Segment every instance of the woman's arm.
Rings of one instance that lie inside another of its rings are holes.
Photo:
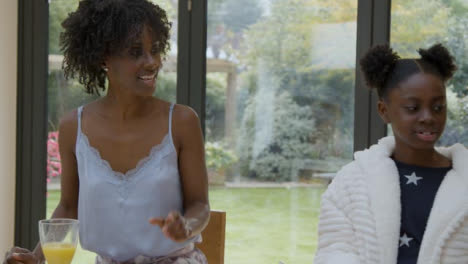
[[[172,239],[180,242],[199,234],[205,227],[209,221],[210,211],[208,196],[208,184],[204,150],[204,142],[199,119],[195,112],[190,108],[182,105],[178,105],[174,108],[173,127],[172,129],[174,142],[178,153],[178,165],[182,186],[184,206],[184,213],[182,217],[176,212],[171,212],[166,219],[153,218],[149,222],[160,226],[165,234]]]
[[[184,198],[184,207],[185,211],[184,216],[189,223],[189,226],[193,235],[199,234],[205,227],[209,220],[210,211],[208,195],[208,185],[207,172],[205,160],[205,153],[204,142],[201,128],[200,121],[194,110],[185,106],[181,106],[176,110],[175,129],[177,135],[179,163],[179,171],[181,176]]]
[[[61,198],[57,207],[52,215],[52,218],[62,218],[60,217],[77,219],[79,183],[77,164],[75,153],[75,149],[77,133],[77,120],[76,111],[73,111],[65,116],[60,122],[59,133],[59,148],[61,160],[61,166],[62,170],[61,177]]]

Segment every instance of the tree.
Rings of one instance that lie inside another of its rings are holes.
[[[206,117],[205,122],[206,134],[206,138],[208,138],[212,141],[220,141],[224,139],[225,133],[225,115],[226,93],[226,79],[225,74],[221,73],[211,73],[207,75],[206,84],[206,98],[205,111]]]
[[[449,24],[449,20],[451,13],[451,9],[444,4],[439,0],[414,0],[410,1],[402,0],[394,0],[392,4],[391,44],[394,49],[403,57],[417,57],[417,50],[420,48],[426,48],[435,43],[442,42],[445,37]]]
[[[63,30],[61,24],[63,20],[67,17],[69,13],[73,12],[78,6],[79,0],[73,0],[61,1],[53,0],[49,2],[49,54],[62,54],[59,45],[59,38],[60,34]]]
[[[444,42],[448,48],[452,53],[456,59],[457,71],[454,76],[450,83],[453,84],[453,91],[460,97],[464,97],[468,95],[468,86],[467,82],[468,78],[468,17],[464,16],[454,16],[450,18],[449,25],[447,35]]]
[[[448,102],[448,116],[444,133],[438,143],[439,145],[444,146],[448,146],[457,143],[463,142],[465,145],[468,141],[468,130],[465,128],[468,127],[468,97],[459,98],[454,92],[450,91],[447,92]]]
[[[355,1],[291,0],[271,0],[269,5],[264,8],[265,15],[254,24],[245,29],[243,42],[236,54],[239,61],[238,111],[241,121],[237,145],[237,152],[240,159],[239,163],[242,175],[264,180],[289,180],[292,159],[327,159],[331,156],[351,160],[353,142],[352,123],[353,125],[354,69],[319,68],[311,59],[314,48],[314,31],[324,24],[339,24],[351,21],[355,23],[357,6]]]
[[[258,1],[259,0],[230,0],[222,1],[216,0],[209,3],[208,16],[208,46],[211,50],[215,58],[219,57],[221,53],[224,53],[228,59],[235,59],[230,56],[237,56],[236,51],[239,51],[240,44],[243,40],[243,31],[256,22],[261,16],[263,11]]]
[[[260,94],[255,98],[251,98],[252,103],[248,104],[241,129],[241,133],[240,137],[244,139],[240,142],[238,151],[240,159],[241,169],[243,175],[249,175],[249,177],[263,180],[278,181],[290,180],[290,173],[293,160],[310,158],[313,151],[309,142],[310,132],[314,125],[314,116],[313,109],[309,106],[299,106],[288,92],[281,92],[277,94],[272,91],[264,91],[270,94],[269,98],[274,97],[274,103],[271,105],[265,104]],[[262,121],[265,125],[259,125]],[[262,126],[265,129],[257,129]]]

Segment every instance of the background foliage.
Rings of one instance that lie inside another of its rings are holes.
[[[219,142],[227,152],[232,153],[238,158],[236,174],[253,179],[277,181],[290,181],[288,172],[294,159],[310,159],[325,160],[331,158],[347,160],[352,159],[354,111],[354,67],[328,68],[315,64],[311,58],[316,56],[314,44],[316,35],[312,34],[323,25],[332,24],[355,23],[357,5],[355,0],[328,1],[324,0],[209,0],[208,19],[208,59],[220,59],[236,65],[237,85],[235,97],[236,103],[236,125],[231,133],[235,139],[234,143],[227,142],[225,129],[226,73],[207,73],[206,102],[206,138],[211,142]],[[437,42],[445,44],[456,57],[459,70],[448,84],[449,96],[449,107],[447,128],[439,144],[446,145],[456,142],[468,143],[467,97],[468,91],[468,5],[460,0],[393,0],[392,8],[391,45],[404,57],[416,57],[418,48],[426,48]],[[85,95],[81,86],[73,80],[65,81],[60,70],[52,70],[49,74],[49,131],[56,131],[60,116],[67,112],[98,97]],[[61,29],[60,22],[78,6],[78,0],[51,0],[50,6],[49,50],[51,54],[61,54],[58,42]],[[176,73],[164,72],[158,79],[156,95],[168,101],[176,101]],[[169,16],[173,23],[172,33],[173,49],[169,56],[176,56],[177,16],[178,0],[153,0],[168,11]],[[325,59],[334,54],[323,54]]]

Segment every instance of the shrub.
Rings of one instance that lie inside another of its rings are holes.
[[[228,168],[237,161],[237,156],[230,150],[225,147],[219,142],[208,142],[205,144],[206,162],[208,169],[217,170],[227,169]]]
[[[262,96],[262,100],[251,100],[246,109],[239,139],[239,145],[238,152],[240,159],[240,165],[241,173],[250,177],[262,180],[277,181],[286,181],[290,180],[291,163],[295,159],[302,159],[312,157],[313,146],[310,141],[313,136],[315,124],[314,113],[310,106],[299,106],[292,98],[288,92],[282,92],[274,96],[274,102],[266,99],[268,95]]]

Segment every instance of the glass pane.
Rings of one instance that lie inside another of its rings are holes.
[[[443,145],[449,145],[458,142],[468,145],[468,117],[468,88],[466,82],[468,75],[468,38],[465,36],[468,31],[468,2],[464,0],[455,0],[451,1],[439,0],[415,0],[411,1],[399,0],[392,0],[391,46],[403,57],[419,57],[417,50],[420,48],[427,48],[438,42],[444,44],[454,56],[457,62],[458,70],[453,79],[448,82],[447,88],[448,110],[448,117],[445,131],[438,144]]]
[[[226,250],[226,263],[311,263],[315,251],[320,197],[330,180],[341,166],[352,159],[353,145],[353,128],[357,0],[324,1],[318,0],[208,0],[207,78],[206,95],[206,148],[210,185],[210,200],[212,208],[227,211]]]
[[[171,34],[171,38],[170,42],[171,48],[163,62],[163,67],[158,75],[158,78],[156,86],[155,96],[164,100],[171,102],[176,102],[177,71],[177,39],[178,34],[177,30],[178,26],[178,4],[179,0],[149,0],[158,5],[166,11],[168,16],[169,21],[172,23]]]
[[[47,205],[47,218],[49,218],[59,202],[60,196],[60,175],[61,171],[60,162],[60,157],[58,151],[58,122],[63,115],[81,105],[86,104],[98,98],[98,96],[93,96],[86,94],[83,87],[79,84],[77,80],[65,80],[62,69],[62,63],[63,57],[59,45],[59,36],[62,31],[61,22],[66,18],[67,14],[74,11],[78,6],[79,0],[49,0],[49,64],[48,87],[48,129],[49,135],[47,143],[48,158],[47,159],[47,186],[48,190]],[[162,70],[158,76],[157,85],[155,96],[174,103],[176,99],[177,57],[177,15],[178,0],[151,0],[167,11],[168,17],[172,23],[171,38],[171,48],[164,62]],[[95,254],[78,248],[73,263],[94,263]]]

